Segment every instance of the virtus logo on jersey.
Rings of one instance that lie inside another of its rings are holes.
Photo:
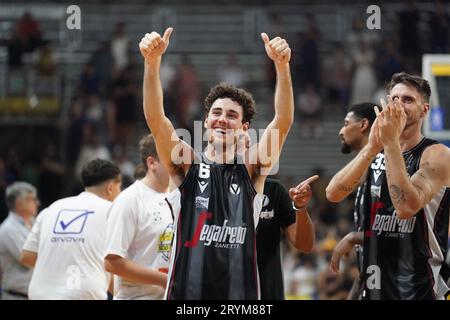
[[[386,215],[376,214],[372,226],[372,230],[376,232],[379,236],[383,231],[386,232],[386,237],[396,237],[403,238],[404,234],[412,233],[415,225],[416,217],[412,217],[408,219],[399,219],[395,211],[394,211],[392,215]]]
[[[205,224],[206,220],[211,219],[212,215],[210,212],[203,211],[200,215],[193,237],[191,240],[185,242],[185,247],[196,247],[201,240],[205,246],[209,246],[213,245],[218,248],[233,249],[239,248],[245,241],[247,229],[246,227],[238,226],[228,226],[228,219],[224,220],[223,225],[209,225]]]

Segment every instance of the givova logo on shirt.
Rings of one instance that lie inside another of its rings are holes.
[[[80,234],[82,233],[87,220],[88,216],[89,215],[94,213],[94,211],[84,210],[86,209],[79,210],[67,209],[63,209],[58,213],[53,230],[53,234]]]
[[[224,220],[223,225],[209,225],[205,224],[206,220],[211,219],[212,215],[211,213],[204,211],[199,215],[199,219],[192,239],[185,242],[184,247],[196,247],[199,241],[203,241],[205,246],[209,246],[213,245],[218,248],[233,249],[239,248],[245,241],[247,229],[246,227],[238,226],[229,226],[227,218]]]

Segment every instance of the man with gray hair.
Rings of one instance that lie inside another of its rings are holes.
[[[6,189],[6,200],[9,210],[9,214],[7,218],[0,226],[0,267],[3,272],[2,283],[2,293],[1,298],[4,300],[22,300],[28,298],[28,286],[32,275],[33,269],[26,266],[20,263],[20,258],[22,247],[34,223],[39,204],[36,188],[30,184],[25,182],[15,182]]]

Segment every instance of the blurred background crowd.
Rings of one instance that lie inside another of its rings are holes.
[[[330,177],[351,158],[341,154],[338,133],[347,109],[351,104],[369,101],[378,102],[391,75],[401,71],[420,75],[423,53],[449,53],[450,5],[444,2],[399,1],[381,4],[381,30],[369,30],[366,25],[366,9],[371,3],[344,1],[338,3],[305,1],[251,1],[244,6],[238,1],[221,1],[213,5],[206,1],[194,1],[188,5],[173,1],[127,1],[126,6],[112,1],[77,1],[81,11],[81,29],[68,30],[66,6],[46,1],[45,6],[38,2],[0,4],[0,222],[8,215],[3,192],[13,181],[24,180],[37,187],[42,209],[57,199],[82,191],[78,175],[83,164],[95,158],[111,159],[121,166],[125,188],[134,181],[135,168],[139,161],[137,141],[148,132],[142,112],[142,80],[143,62],[138,50],[139,39],[146,33],[155,30],[161,32],[169,25],[175,28],[170,48],[163,61],[162,74],[166,112],[177,128],[192,130],[193,120],[202,118],[202,101],[211,86],[222,81],[246,88],[254,94],[258,113],[252,127],[263,129],[273,114],[274,69],[264,52],[259,33],[265,30],[271,37],[279,35],[287,39],[293,52],[291,63],[296,103],[295,122],[285,145],[276,177],[288,188],[312,174],[320,174],[320,179],[312,184],[314,200],[309,209],[316,228],[316,244],[314,252],[307,255],[299,254],[285,242],[283,256],[286,296],[291,299],[345,299],[357,273],[355,256],[343,261],[341,274],[333,274],[328,269],[331,252],[337,242],[353,228],[353,198],[336,205],[326,201],[325,189]]]

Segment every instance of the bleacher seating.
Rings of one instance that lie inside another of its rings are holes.
[[[154,30],[162,32],[166,26],[171,25],[176,28],[166,60],[176,65],[183,54],[188,54],[198,73],[203,87],[207,88],[218,82],[217,69],[227,62],[228,53],[236,53],[240,64],[249,78],[258,104],[259,114],[254,123],[257,128],[264,127],[272,114],[273,89],[265,81],[265,68],[267,61],[258,32],[265,31],[270,32],[270,15],[280,16],[279,27],[294,48],[296,44],[298,33],[304,31],[306,23],[306,14],[310,13],[314,14],[321,36],[319,51],[322,56],[329,53],[334,42],[345,40],[351,28],[352,19],[356,14],[365,15],[366,4],[355,4],[351,1],[341,4],[316,4],[312,2],[302,5],[296,5],[297,1],[285,1],[275,4],[262,1],[254,1],[254,5],[240,5],[238,1],[230,5],[215,6],[211,5],[195,5],[203,1],[197,1],[190,5],[179,5],[168,2],[150,2],[144,6],[133,0],[121,5],[106,2],[101,4],[91,4],[87,1],[81,1],[82,29],[77,38],[82,41],[76,46],[68,47],[69,35],[65,25],[65,6],[58,4],[50,4],[43,6],[30,1],[29,5],[4,4],[0,5],[0,37],[4,38],[12,26],[12,21],[19,18],[24,10],[29,9],[41,23],[46,38],[52,41],[60,67],[64,70],[66,85],[69,89],[63,92],[66,109],[70,98],[73,93],[83,66],[97,46],[99,41],[110,39],[115,25],[119,22],[125,22],[127,35],[130,40],[130,48],[131,60],[139,66],[142,60],[138,50],[138,42],[144,33]],[[303,140],[299,138],[298,124],[294,124],[281,159],[281,175],[306,176],[312,167],[323,166],[329,175],[336,171],[348,158],[340,155],[337,131],[341,124],[342,113],[325,114],[324,139]],[[396,12],[405,6],[400,3],[382,5],[382,26],[384,34],[394,28],[393,22]],[[6,55],[4,48],[0,48],[0,64],[4,64]],[[420,4],[424,16],[433,4]],[[422,36],[426,33],[426,27],[421,24]]]

